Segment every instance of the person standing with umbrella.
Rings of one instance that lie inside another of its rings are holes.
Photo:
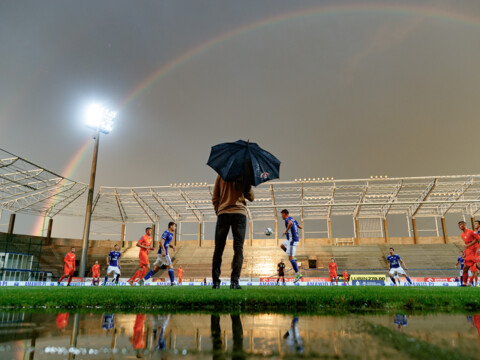
[[[215,248],[212,261],[212,267],[213,289],[220,289],[220,281],[222,258],[228,234],[231,227],[233,235],[234,256],[232,262],[231,289],[241,289],[239,282],[243,260],[243,247],[247,224],[247,205],[246,200],[254,201],[254,194],[252,187],[269,180],[278,178],[279,174],[280,161],[268,152],[262,149],[256,144],[240,140],[233,143],[224,143],[212,147],[208,165],[218,173],[213,192],[212,201],[217,218],[215,233]]]

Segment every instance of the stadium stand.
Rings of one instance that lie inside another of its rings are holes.
[[[457,276],[458,272],[454,267],[462,247],[460,238],[449,236],[449,243],[445,244],[438,243],[406,244],[381,243],[369,245],[341,246],[333,246],[323,239],[316,241],[310,240],[297,248],[297,259],[301,264],[301,272],[308,277],[328,277],[328,264],[333,256],[336,260],[340,272],[347,268],[350,274],[385,274],[387,269],[386,256],[390,245],[403,258],[409,269],[409,276],[436,277]],[[11,251],[26,253],[25,244],[32,238],[34,243],[42,242],[41,255],[34,262],[38,263],[34,270],[51,273],[55,280],[63,273],[63,258],[73,245],[77,250],[77,266],[80,255],[81,240],[74,239],[31,237],[23,235],[15,235],[15,240],[8,246]],[[270,241],[260,241],[253,246],[245,245],[244,250],[244,259],[241,278],[256,278],[276,275],[276,265],[282,258],[287,265],[287,271],[290,267],[285,253]],[[181,265],[184,270],[184,279],[202,279],[211,277],[211,261],[213,253],[213,241],[205,241],[202,247],[197,246],[195,242],[177,242],[177,251],[173,253],[172,261],[176,270]],[[88,251],[87,276],[90,276],[91,267],[97,259],[101,266],[103,277],[106,267],[106,256],[117,242],[105,240],[98,241],[92,240]],[[122,250],[122,277],[128,277],[138,269],[138,249],[133,242],[125,242],[125,246]],[[225,249],[222,266],[222,278],[228,278],[230,274],[230,266],[233,256],[232,240],[229,240]],[[167,277],[166,270],[160,270],[155,278]],[[157,251],[151,251],[149,261],[153,264]],[[0,238],[5,238],[6,234],[0,233]]]

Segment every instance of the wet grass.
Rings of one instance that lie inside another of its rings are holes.
[[[131,311],[144,310],[167,312],[184,312],[257,313],[261,312],[311,314],[330,312],[381,311],[399,310],[416,311],[461,311],[480,310],[480,289],[472,288],[442,287],[260,287],[246,287],[241,290],[231,290],[225,287],[217,291],[207,287],[151,287],[20,287],[0,288],[0,309],[75,309],[79,310],[94,309]]]
[[[423,360],[425,359],[446,360],[460,359],[462,360],[475,359],[472,357],[467,354],[462,353],[461,349],[456,349],[444,348],[433,344],[418,338],[380,325],[366,324],[366,328],[364,330],[373,337],[386,348],[392,348],[401,353],[403,358]]]

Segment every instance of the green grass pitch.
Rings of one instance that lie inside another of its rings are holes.
[[[22,310],[26,309],[37,310],[44,309],[57,311],[61,309],[102,311],[106,310],[172,312],[245,312],[254,313],[263,312],[313,314],[335,311],[341,312],[371,310],[414,310],[445,311],[449,310],[466,311],[480,310],[480,289],[475,288],[445,287],[274,287],[245,287],[241,290],[231,290],[227,287],[216,290],[206,287],[156,287],[101,287],[16,287],[2,288],[0,292],[0,308]]]

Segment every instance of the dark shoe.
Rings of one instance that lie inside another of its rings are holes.
[[[232,282],[230,286],[230,289],[242,289],[238,282]]]
[[[212,287],[212,289],[220,289],[220,283],[214,283]]]

